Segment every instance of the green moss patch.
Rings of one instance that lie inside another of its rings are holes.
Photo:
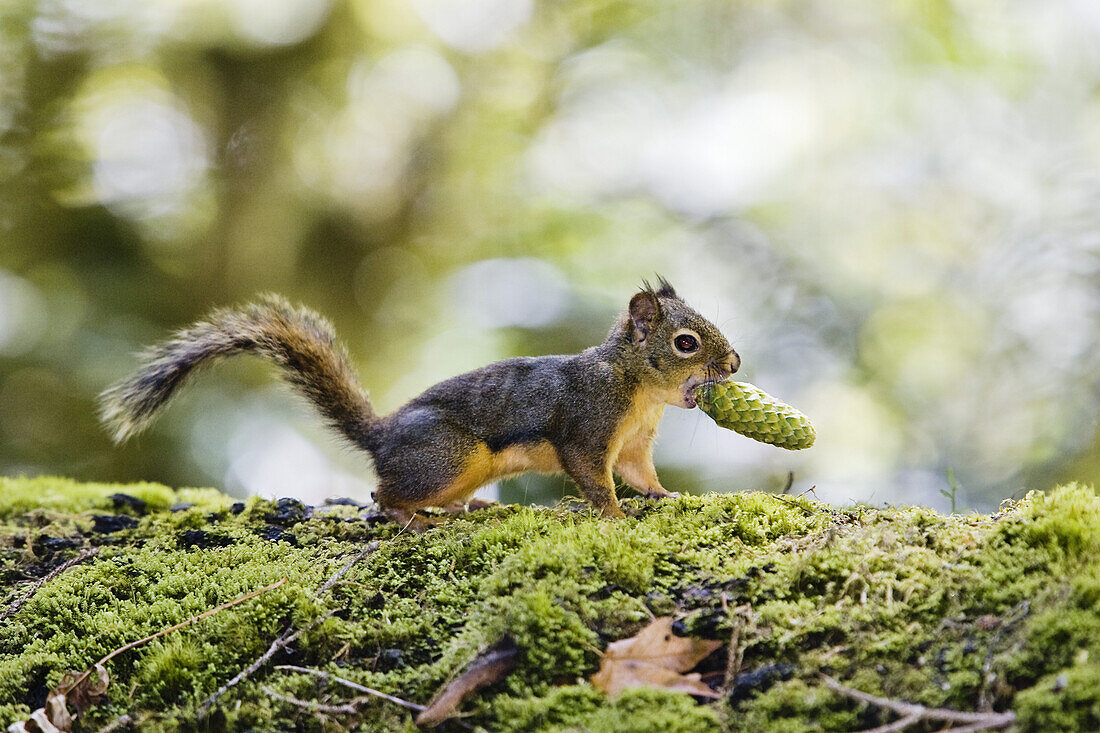
[[[236,502],[212,490],[81,484],[59,479],[0,479],[0,614],[59,564],[94,546],[99,553],[46,583],[0,624],[0,724],[7,725],[39,706],[66,670],[82,670],[112,650],[286,576],[285,585],[111,659],[109,699],[80,718],[90,731],[127,713],[150,730],[411,730],[413,713],[388,701],[371,699],[352,715],[306,709],[272,698],[264,690],[329,705],[343,704],[356,693],[313,676],[275,669],[277,663],[312,667],[423,705],[482,650],[507,634],[521,650],[515,670],[462,704],[465,722],[492,730],[844,731],[888,723],[891,715],[837,695],[820,683],[822,672],[871,694],[963,710],[1015,710],[1020,730],[1098,729],[1100,713],[1100,499],[1087,487],[1069,486],[1007,504],[995,515],[944,516],[923,508],[837,509],[801,498],[753,493],[624,501],[627,520],[604,521],[575,501],[551,508],[500,506],[450,518],[417,535],[368,510],[349,506],[306,507],[293,500]],[[638,632],[655,615],[673,615],[677,632],[725,642],[697,669],[722,698],[699,702],[681,693],[638,688],[609,701],[588,683],[607,644]],[[262,654],[287,628],[303,628],[314,627],[219,701],[203,721],[198,708],[216,689]],[[320,585],[373,540],[379,545],[323,594]],[[729,640],[735,635],[741,664],[728,664]]]

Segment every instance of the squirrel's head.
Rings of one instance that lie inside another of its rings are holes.
[[[657,390],[664,402],[689,409],[696,406],[693,393],[698,384],[726,379],[740,367],[740,358],[717,327],[684,302],[665,278],[658,278],[658,288],[654,289],[648,283],[630,299],[624,327],[645,387]]]

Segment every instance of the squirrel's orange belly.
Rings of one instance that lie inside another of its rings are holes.
[[[497,478],[529,471],[548,472],[554,472],[563,470],[559,460],[557,452],[547,440],[537,442],[513,445],[494,453],[489,454],[491,478]]]
[[[563,470],[556,451],[547,440],[513,445],[496,452],[492,451],[483,443],[478,443],[477,448],[469,453],[460,473],[432,503],[442,505],[455,501],[462,501],[484,484],[494,480],[530,471],[555,472]]]

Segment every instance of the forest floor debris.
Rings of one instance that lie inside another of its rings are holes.
[[[235,501],[213,490],[85,484],[59,479],[0,479],[0,608],[12,609],[0,628],[0,725],[28,720],[71,669],[84,670],[138,638],[148,641],[111,660],[103,700],[80,714],[82,729],[248,730],[412,730],[418,713],[498,640],[515,643],[514,666],[466,686],[438,730],[457,730],[466,725],[504,731],[808,731],[896,730],[917,711],[941,710],[1007,720],[1017,731],[1100,730],[1100,500],[1090,488],[1070,485],[1007,503],[994,515],[945,515],[920,507],[839,509],[802,497],[747,493],[623,501],[629,517],[612,523],[569,501],[555,508],[494,506],[444,518],[414,533],[353,502],[308,507],[292,499]],[[612,697],[590,682],[615,645],[636,638],[656,619],[667,619],[667,636],[712,650],[679,672],[698,674],[696,693],[629,685]],[[288,579],[233,611],[158,635],[233,598],[276,583]],[[199,721],[204,702],[262,657],[262,664],[216,698]],[[904,707],[872,704],[849,690]],[[287,632],[296,636],[264,656]]]

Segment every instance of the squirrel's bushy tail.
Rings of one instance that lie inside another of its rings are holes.
[[[205,320],[177,333],[173,339],[153,347],[146,353],[143,366],[131,377],[101,394],[101,418],[113,432],[116,442],[121,442],[145,429],[171,397],[193,372],[224,357],[240,353],[253,353],[272,360],[282,368],[285,379],[316,406],[329,422],[354,444],[363,446],[365,433],[375,416],[369,400],[350,367],[346,353],[337,340],[330,324],[319,315],[303,307],[295,308],[279,296],[265,295],[258,302],[238,308],[215,311]]]

